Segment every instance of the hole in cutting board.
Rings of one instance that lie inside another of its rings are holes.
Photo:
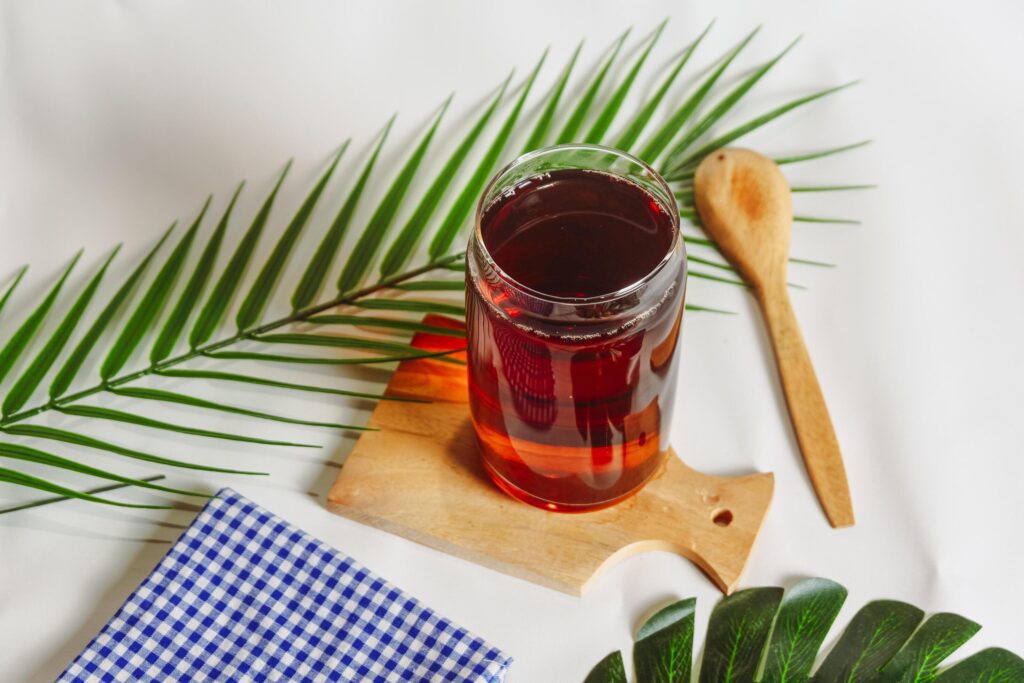
[[[731,511],[727,509],[722,510],[718,510],[713,513],[712,521],[717,525],[721,527],[727,527],[733,522],[733,515]]]

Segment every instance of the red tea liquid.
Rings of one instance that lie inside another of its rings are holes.
[[[677,223],[666,207],[640,186],[604,172],[568,169],[550,172],[519,182],[483,210],[479,225],[483,249],[474,244],[469,255],[470,285],[467,289],[467,314],[470,400],[474,424],[484,463],[495,482],[508,493],[531,504],[558,511],[585,511],[613,504],[639,489],[660,467],[668,444],[661,420],[671,414],[675,375],[675,351],[683,302],[685,270],[676,239]]]

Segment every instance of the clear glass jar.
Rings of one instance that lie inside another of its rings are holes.
[[[565,512],[594,510],[611,505],[635,493],[661,469],[669,444],[669,425],[676,385],[677,346],[684,303],[687,262],[674,196],[662,178],[649,166],[622,151],[591,145],[564,145],[527,153],[504,168],[490,183],[478,206],[476,225],[467,252],[467,324],[470,400],[473,422],[483,461],[493,480],[510,495],[538,507]]]

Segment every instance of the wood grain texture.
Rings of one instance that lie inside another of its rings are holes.
[[[671,453],[663,470],[640,493],[610,509],[578,514],[551,513],[519,502],[502,493],[490,480],[479,459],[469,414],[465,367],[429,359],[403,361],[388,386],[388,395],[430,399],[430,403],[380,401],[369,424],[381,431],[363,433],[330,490],[328,504],[331,511],[478,564],[573,595],[579,595],[609,567],[631,555],[650,550],[666,550],[693,560],[726,594],[736,588],[771,501],[774,483],[771,473],[722,478],[696,472]],[[419,348],[449,348],[462,340],[418,333],[413,342]],[[452,324],[441,317],[427,316],[430,324]]]
[[[808,473],[827,518],[834,528],[854,525],[853,505],[841,452],[824,398],[790,301],[786,278],[792,223],[791,195],[786,179],[773,161],[753,151],[742,149],[726,149],[707,156],[698,168],[695,178],[695,198],[704,228],[715,241],[723,254],[751,286],[766,322],[791,420]]]

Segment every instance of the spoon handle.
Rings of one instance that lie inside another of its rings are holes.
[[[758,290],[758,299],[767,324],[792,424],[808,473],[827,518],[833,527],[845,527],[854,525],[853,508],[843,460],[828,410],[790,301],[788,290],[784,284]]]

